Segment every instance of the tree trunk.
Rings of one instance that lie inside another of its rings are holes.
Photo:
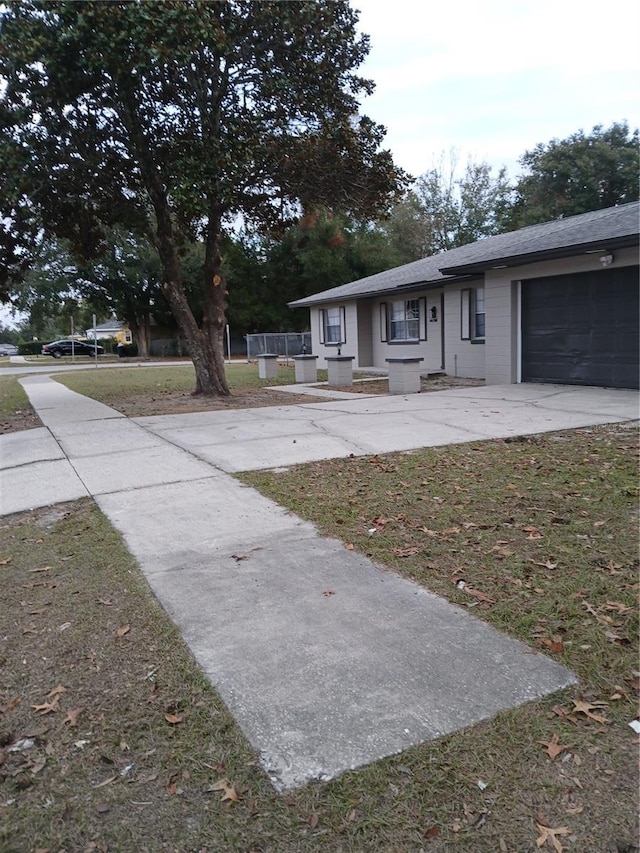
[[[146,359],[150,357],[150,339],[149,314],[140,315],[135,313],[129,321],[129,325],[134,343],[137,345],[138,353],[138,357]]]
[[[224,340],[226,320],[226,285],[221,268],[220,237],[221,233],[220,220],[220,213],[215,204],[211,204],[209,214],[209,224],[205,246],[204,279],[204,296],[202,330],[208,350],[208,355],[216,376],[220,379],[226,390],[225,394],[230,394],[226,379],[224,364]]]
[[[211,396],[229,396],[230,392],[226,379],[224,364],[224,313],[225,291],[222,276],[217,272],[208,277],[210,271],[205,260],[206,287],[202,329],[199,328],[188,303],[182,280],[181,270],[175,245],[171,216],[164,191],[158,184],[154,175],[153,187],[150,193],[156,214],[157,224],[157,246],[164,273],[163,291],[168,301],[181,333],[187,344],[196,374],[196,387],[193,393]],[[209,243],[216,247],[214,267],[219,271],[220,257],[217,248],[219,241],[219,220],[214,223],[209,223],[207,244],[207,259],[209,255]]]

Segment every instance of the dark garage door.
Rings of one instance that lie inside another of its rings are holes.
[[[523,281],[522,288],[522,380],[626,388],[639,388],[639,267],[624,267],[599,271]]]

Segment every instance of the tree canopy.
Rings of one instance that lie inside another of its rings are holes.
[[[637,200],[639,196],[639,166],[640,144],[638,128],[631,132],[626,122],[619,122],[606,129],[599,125],[594,127],[589,135],[580,130],[562,140],[554,139],[547,143],[540,143],[523,155],[519,160],[525,171],[516,184],[516,197],[511,218],[512,228],[552,220],[561,216],[569,216]]]
[[[494,176],[492,168],[487,162],[468,161],[463,171],[459,172],[456,151],[452,150],[448,156],[442,155],[439,162],[421,175],[399,204],[395,206],[389,218],[382,224],[392,244],[406,262],[438,253],[500,232],[504,227],[511,203],[512,191],[504,167]]]
[[[108,229],[118,226],[137,234],[152,231],[162,270],[163,290],[196,366],[197,392],[228,394],[223,361],[226,292],[221,253],[225,231],[241,219],[260,228],[286,228],[300,212],[321,207],[372,216],[385,209],[405,179],[387,151],[381,149],[385,129],[358,113],[359,97],[374,86],[354,73],[368,52],[368,37],[356,34],[357,14],[345,0],[322,3],[300,0],[283,3],[246,0],[167,0],[161,3],[116,1],[108,3],[24,0],[2,10],[0,74],[7,84],[0,98],[0,167],[6,176],[1,195],[0,269],[5,290],[24,273],[31,251],[42,234],[68,239],[72,251],[86,258],[101,254],[106,249]],[[183,278],[182,260],[186,245],[198,239],[203,243],[201,320],[194,317]]]

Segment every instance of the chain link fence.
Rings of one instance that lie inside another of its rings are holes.
[[[287,359],[300,354],[312,354],[311,332],[302,333],[275,333],[251,334],[246,336],[247,352],[247,361],[252,360],[263,354],[274,354]]]

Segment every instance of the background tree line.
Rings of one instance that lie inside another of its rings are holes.
[[[587,135],[582,130],[564,139],[538,145],[519,158],[524,171],[514,184],[509,181],[504,168],[495,174],[486,162],[460,164],[453,150],[413,182],[386,217],[369,220],[318,208],[291,225],[268,234],[246,228],[233,231],[224,238],[222,256],[228,287],[227,319],[236,336],[265,331],[299,331],[308,325],[307,312],[288,310],[289,301],[489,236],[516,228],[638,199],[638,134],[621,121],[607,129],[597,126]],[[93,312],[104,318],[113,315],[129,323],[142,356],[149,351],[151,318],[163,325],[172,325],[171,311],[162,290],[162,268],[149,236],[114,228],[109,234],[108,250],[91,262],[79,262],[67,240],[46,241],[15,295],[12,303],[30,317],[21,330],[8,337],[49,338],[68,333],[72,319],[78,329],[90,326]],[[195,316],[200,318],[202,297],[199,274],[204,248],[195,240],[184,251],[183,266],[185,284]]]

